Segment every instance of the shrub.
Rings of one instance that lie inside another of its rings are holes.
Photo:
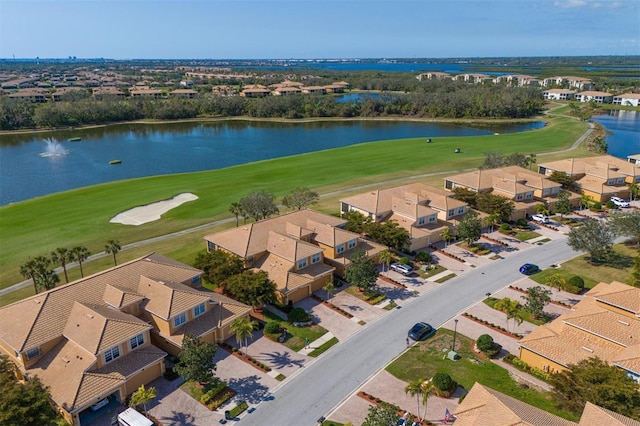
[[[476,343],[479,350],[483,351],[488,350],[492,348],[494,344],[494,340],[491,336],[487,334],[482,334],[484,335],[479,336]]]
[[[609,200],[608,202],[607,200],[606,207],[608,209],[616,209],[617,207],[613,201]]]
[[[417,261],[424,262],[430,262],[432,258],[432,257],[430,253],[425,251],[422,251],[418,253],[415,258]]]
[[[521,218],[516,221],[516,225],[518,228],[522,228],[529,229],[529,225],[526,219]]]
[[[398,263],[406,265],[411,265],[412,263],[410,259],[406,257],[401,257],[398,262]]]
[[[584,287],[584,280],[579,276],[575,275],[570,278],[567,282],[568,285],[576,287],[579,289],[583,289]]]
[[[592,206],[591,205],[591,210],[597,211],[601,211],[602,209],[602,204],[599,202],[594,202]]]
[[[276,321],[268,321],[266,325],[264,331],[267,333],[271,334],[275,334],[280,332],[280,323]]]
[[[288,318],[289,322],[306,322],[310,320],[310,317],[303,308],[299,307],[295,307],[288,315]]]
[[[506,231],[510,231],[512,229],[510,225],[506,223],[504,223],[500,225],[500,230]]]
[[[455,383],[449,374],[442,372],[437,372],[433,377],[433,382],[436,388],[441,391],[445,392],[449,392],[455,387]]]

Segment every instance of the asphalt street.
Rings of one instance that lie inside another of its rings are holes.
[[[574,257],[576,253],[566,244],[566,239],[560,239],[538,247],[516,253],[507,258],[473,270],[453,279],[371,323],[345,341],[338,344],[315,361],[284,382],[282,386],[274,391],[272,399],[260,403],[253,412],[246,415],[239,422],[244,425],[314,425],[318,419],[334,410],[353,392],[405,350],[406,346],[405,340],[408,329],[416,322],[426,321],[437,327],[484,298],[486,293],[492,293],[523,277],[517,270],[522,263],[535,263],[543,269]]]

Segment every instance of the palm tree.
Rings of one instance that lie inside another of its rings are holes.
[[[333,282],[329,282],[323,286],[323,288],[327,293],[327,300],[329,300],[335,290],[335,286]]]
[[[243,212],[242,207],[239,202],[232,202],[229,208],[229,212],[235,216],[236,222],[236,227],[240,226],[239,225],[239,216],[241,216]]]
[[[636,199],[640,193],[640,185],[634,182],[632,182],[628,184],[628,187],[630,191],[632,201]]]
[[[60,279],[58,275],[53,270],[47,269],[42,272],[40,277],[41,283],[45,290],[49,290],[55,288],[56,284],[59,283]]]
[[[527,160],[527,166],[529,166],[533,171],[533,165],[538,162],[537,161],[536,154],[534,153],[530,153],[532,154],[528,154],[526,158]]]
[[[257,322],[247,317],[241,317],[232,322],[230,326],[231,331],[235,333],[236,342],[242,346],[242,343],[244,343],[245,351],[245,357],[247,354],[247,340],[251,337],[253,337],[253,331],[257,328],[258,324]]]
[[[432,379],[430,379],[422,382],[421,389],[422,401],[425,407],[424,414],[424,418],[419,420],[426,420],[427,414],[427,409],[428,397],[436,393],[436,389],[435,385]]]
[[[554,300],[557,300],[557,296],[560,290],[564,288],[566,285],[566,280],[559,274],[553,274],[546,279],[545,284],[554,288],[557,290]]]
[[[74,258],[73,252],[68,249],[64,247],[59,247],[51,252],[52,262],[60,264],[63,269],[66,283],[69,283],[69,280],[66,266],[68,262],[73,262]]]
[[[83,270],[83,263],[91,254],[89,250],[86,247],[82,246],[76,246],[71,249],[74,259],[78,262],[80,269],[81,273],[81,277],[84,277]]]
[[[105,252],[108,254],[112,254],[114,263],[114,266],[117,266],[116,254],[121,250],[121,247],[118,240],[109,240],[107,244],[105,246]]]
[[[379,260],[384,266],[385,264],[385,269],[384,271],[388,270],[390,264],[393,259],[393,255],[389,249],[385,249],[379,253]]]
[[[147,404],[156,397],[156,388],[152,387],[145,389],[144,383],[136,391],[132,393],[129,404],[130,407],[135,407],[139,405],[142,405],[146,416],[148,417]]]
[[[423,379],[418,379],[408,383],[408,384],[405,388],[405,394],[409,394],[411,396],[416,396],[417,400],[417,415],[420,420],[420,399],[422,392],[422,384],[426,381]]]
[[[513,300],[508,297],[506,297],[499,300],[494,304],[494,308],[501,311],[505,313],[507,318],[506,323],[507,327],[510,319],[514,319],[514,321],[519,321],[519,325],[523,319],[519,304],[517,300]]]
[[[449,227],[445,227],[441,234],[442,239],[445,241],[445,246],[453,239],[453,235],[451,230]]]
[[[36,295],[38,292],[38,287],[37,272],[40,268],[37,258],[35,259],[29,259],[27,262],[20,266],[20,274],[24,277],[28,279],[32,279],[33,284],[35,293]]]

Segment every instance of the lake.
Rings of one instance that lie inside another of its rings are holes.
[[[608,147],[608,153],[614,156],[625,159],[629,155],[636,154],[640,154],[640,112],[634,111],[611,110],[608,114],[595,116],[592,119],[605,127],[610,134],[605,137]]]
[[[0,135],[0,205],[7,204],[61,191],[107,182],[132,178],[216,169],[268,159],[346,146],[370,141],[424,137],[471,136],[524,131],[544,127],[543,122],[514,125],[498,125],[480,129],[453,124],[383,121],[367,121],[291,123],[257,122],[228,120],[218,122],[135,125],[127,124],[79,130],[32,134]],[[48,146],[44,138],[55,138],[60,142],[54,147]],[[110,160],[121,160],[122,164],[110,165]],[[66,139],[80,137],[81,141],[71,142]]]

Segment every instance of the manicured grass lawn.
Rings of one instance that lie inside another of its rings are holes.
[[[431,269],[424,271],[422,269],[418,269],[414,271],[416,273],[422,278],[424,279],[438,274],[445,271],[447,269],[439,265],[431,265]]]
[[[421,138],[373,142],[319,152],[276,159],[211,171],[150,177],[110,183],[77,189],[0,207],[0,289],[23,280],[19,273],[19,267],[30,257],[48,254],[57,247],[85,246],[93,253],[103,252],[105,243],[111,239],[118,240],[122,245],[209,223],[218,219],[229,217],[228,206],[250,192],[263,189],[280,196],[299,186],[308,186],[322,194],[324,188],[344,188],[371,182],[449,170],[458,170],[478,166],[486,153],[490,151],[534,153],[566,148],[585,131],[587,124],[560,117],[550,118],[545,128],[521,133],[467,137],[440,138],[427,146]],[[170,198],[182,192],[193,192],[199,199],[181,206],[165,214],[161,220],[139,226],[131,226],[108,223],[111,217],[130,208]],[[462,155],[452,155],[454,147],[462,149]],[[198,250],[205,245],[200,240]],[[335,167],[339,163],[346,167]],[[147,245],[145,254],[151,249]]]
[[[558,410],[551,399],[551,393],[543,393],[519,387],[510,377],[507,371],[489,360],[478,358],[472,350],[472,340],[458,333],[456,339],[456,350],[462,358],[455,362],[443,357],[443,352],[451,348],[453,337],[453,331],[440,329],[433,337],[416,345],[402,355],[385,369],[401,380],[408,382],[420,378],[430,378],[437,372],[444,372],[449,374],[455,381],[468,390],[477,382],[544,410],[571,420],[577,420],[576,416],[566,412]]]
[[[314,325],[306,327],[296,327],[283,320],[269,312],[265,310],[264,314],[267,321],[275,321],[280,323],[280,327],[286,328],[290,336],[283,344],[293,351],[297,352],[305,347],[305,339],[309,339],[310,342],[314,342],[318,338],[327,333],[327,330],[318,325]],[[276,341],[279,334],[273,336],[273,340]]]
[[[541,325],[546,323],[546,321],[538,319],[534,319],[528,311],[521,307],[520,311],[523,316],[523,320],[536,325]],[[494,298],[490,297],[483,300],[483,303],[490,307],[495,309],[494,306],[499,299]],[[513,325],[513,320],[508,320],[509,325]],[[518,303],[522,301],[522,299],[518,299]],[[509,327],[505,324],[505,328],[509,329]]]
[[[450,279],[454,278],[457,275],[454,273],[452,273],[436,280],[435,282],[438,283],[443,283],[449,280]]]
[[[585,288],[592,288],[597,284],[601,282],[609,283],[613,281],[625,282],[629,279],[632,267],[621,269],[605,266],[596,266],[589,263],[585,260],[588,255],[584,254],[561,264],[561,268],[549,268],[529,277],[540,284],[545,284],[547,280],[551,275],[558,274],[563,278],[568,279],[575,275],[582,277],[585,284]],[[632,257],[639,256],[640,252],[633,246],[628,246],[624,244],[615,244],[613,250],[621,254]]]
[[[361,292],[357,287],[351,285],[345,289],[345,292],[363,301],[374,305],[381,302],[383,300],[387,297],[381,292],[374,290],[370,290]]]
[[[516,229],[516,233],[515,238],[523,242],[531,239],[536,238],[541,236],[542,235],[534,231],[517,231]]]
[[[338,339],[335,337],[333,337],[319,347],[315,349],[309,353],[309,356],[314,357],[316,357],[320,355],[336,344],[338,343]]]

